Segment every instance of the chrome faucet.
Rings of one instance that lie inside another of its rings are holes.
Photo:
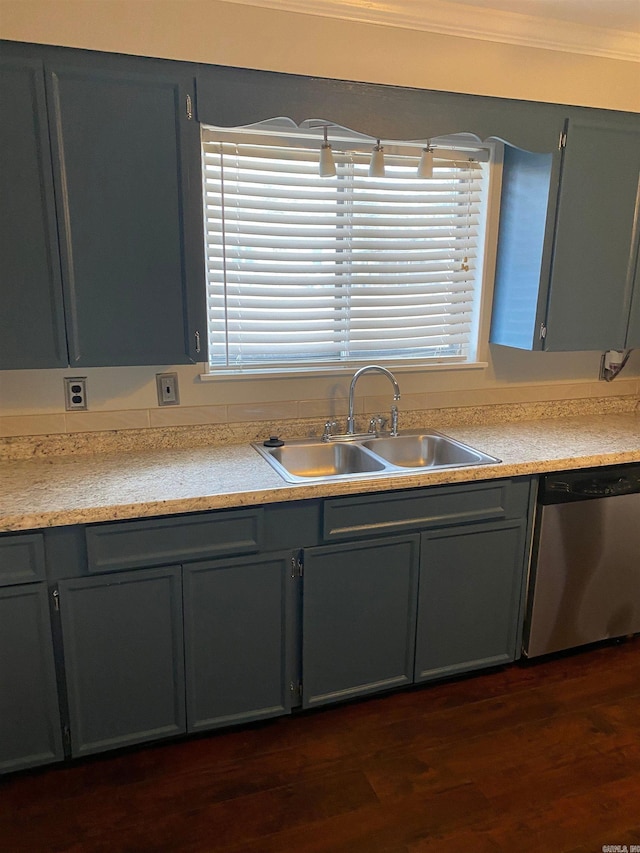
[[[400,400],[400,389],[397,381],[393,374],[386,368],[376,365],[368,365],[358,370],[354,375],[351,381],[349,392],[349,404],[347,423],[347,435],[351,435],[355,434],[354,405],[355,388],[358,379],[365,373],[374,372],[383,374],[391,381],[394,391],[394,401]],[[397,435],[398,417],[397,406],[393,405],[391,410],[392,418],[391,435]]]

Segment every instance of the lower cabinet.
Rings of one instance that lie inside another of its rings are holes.
[[[520,635],[520,616],[525,566],[526,523],[521,520],[444,527],[404,537],[379,537],[362,542],[306,549],[304,553],[302,640],[302,705],[309,707],[510,662],[517,658]]]
[[[63,752],[46,583],[41,582],[0,588],[0,772],[17,770],[62,760]]]
[[[56,761],[66,753],[76,757],[149,741],[287,714],[295,707],[310,708],[512,661],[518,657],[533,491],[529,478],[502,480],[350,496],[281,505],[87,526],[0,539],[0,723],[0,771]],[[56,605],[50,616],[46,575]]]
[[[419,535],[400,536],[307,549],[304,553],[302,640],[303,679],[302,700],[304,708],[413,683],[415,608],[418,572]]]
[[[252,558],[236,558],[185,565],[183,569],[187,708],[187,729],[192,732],[289,713],[292,697],[291,687],[293,659],[293,587],[291,575],[291,553]]]
[[[95,576],[61,580],[58,585],[72,757],[90,754],[145,741],[288,713],[291,707],[291,689],[293,650],[293,591],[290,553],[262,557],[221,559],[179,566],[116,572]]]
[[[182,612],[181,568],[175,567],[114,573],[107,575],[66,580],[59,582],[59,601],[63,641],[72,755],[79,756],[178,734],[186,730]]]
[[[415,659],[415,682],[422,681],[509,662],[516,658],[519,635],[519,617],[524,571],[525,526],[518,522],[502,522],[468,526],[464,528],[435,530],[422,534]]]

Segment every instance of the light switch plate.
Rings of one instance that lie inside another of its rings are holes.
[[[165,373],[156,375],[158,402],[158,406],[179,405],[179,401],[178,378],[177,373]]]

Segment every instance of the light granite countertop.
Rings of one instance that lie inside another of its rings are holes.
[[[287,484],[248,443],[220,446],[178,448],[57,456],[2,462],[0,472],[0,531],[14,531],[226,508],[320,497],[492,479],[559,470],[640,461],[640,413],[590,415],[485,425],[470,425],[446,428],[446,434],[502,460],[499,464],[328,482],[324,484]]]

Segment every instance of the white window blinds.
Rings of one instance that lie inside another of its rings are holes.
[[[368,178],[369,152],[333,150],[337,176],[323,179],[318,175],[318,148],[277,144],[233,143],[209,138],[203,129],[203,161],[208,289],[209,355],[213,369],[271,368],[379,360],[444,359],[465,360],[469,355],[479,283],[478,246],[487,168],[468,152],[436,151],[433,179],[416,178],[420,149],[411,157],[396,146],[385,150],[385,178]]]

